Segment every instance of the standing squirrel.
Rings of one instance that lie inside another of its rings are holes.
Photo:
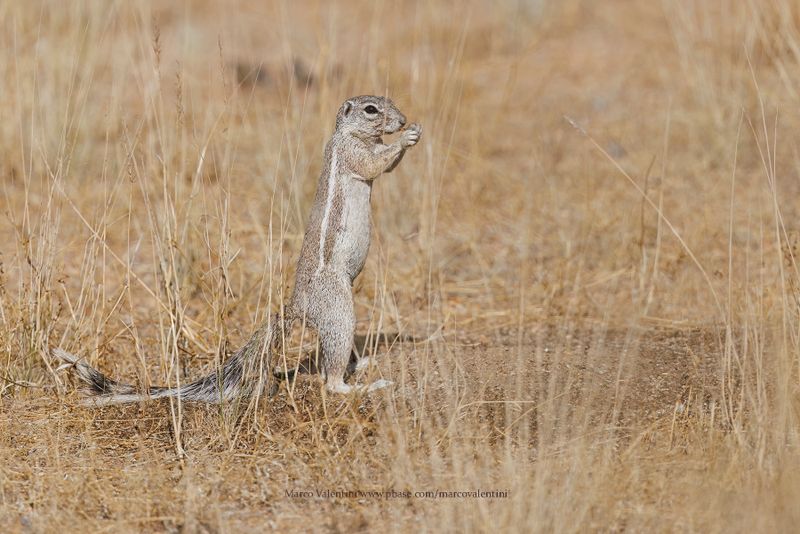
[[[76,356],[58,348],[52,349],[52,355],[63,362],[62,368],[72,368],[87,388],[91,403],[99,405],[132,402],[164,397],[178,397],[186,401],[217,403],[249,396],[264,386],[265,374],[270,373],[271,353],[280,348],[285,332],[289,332],[294,321],[303,321],[318,331],[322,353],[321,369],[327,391],[334,393],[347,393],[356,389],[369,391],[391,384],[385,380],[379,380],[369,386],[351,386],[344,383],[344,376],[353,345],[355,326],[352,285],[364,266],[370,243],[370,203],[373,181],[381,175],[396,168],[407,150],[418,142],[423,128],[413,123],[402,132],[398,140],[388,145],[383,143],[382,136],[400,131],[406,124],[406,118],[389,98],[366,95],[347,99],[337,112],[335,130],[324,151],[324,162],[297,265],[294,289],[283,316],[275,314],[258,328],[248,341],[223,364],[222,368],[194,382],[174,388],[155,386],[142,394],[133,386],[111,380]]]

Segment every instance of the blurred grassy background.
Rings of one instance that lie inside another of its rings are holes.
[[[232,531],[271,527],[292,530],[746,531],[791,530],[798,519],[799,295],[797,262],[800,10],[793,1],[535,1],[462,2],[84,1],[0,3],[0,173],[3,214],[0,230],[0,518],[11,530]],[[397,383],[386,395],[352,399],[323,398],[313,377],[284,388],[244,422],[230,423],[213,408],[161,404],[94,410],[80,408],[65,376],[54,372],[46,350],[55,345],[77,352],[110,374],[149,384],[199,376],[233,349],[286,297],[335,111],[346,97],[364,93],[387,94],[425,131],[422,143],[373,188],[373,249],[354,290],[360,333],[374,346],[376,332],[412,333],[419,341],[379,348],[379,373]],[[287,489],[509,490],[505,499],[293,499],[284,494]]]

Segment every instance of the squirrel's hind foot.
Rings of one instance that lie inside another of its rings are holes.
[[[344,383],[344,382],[326,384],[326,389],[328,393],[340,394],[361,393],[367,393],[384,388],[393,384],[393,382],[385,379],[380,379],[368,385],[356,385],[352,386]]]

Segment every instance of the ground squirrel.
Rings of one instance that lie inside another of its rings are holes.
[[[418,124],[412,124],[402,132],[398,140],[388,145],[383,143],[382,136],[400,131],[406,125],[406,118],[389,98],[377,96],[358,96],[345,101],[338,111],[334,133],[325,148],[325,159],[297,265],[294,290],[282,317],[277,313],[259,327],[246,344],[229,358],[220,369],[194,382],[176,388],[150,387],[148,393],[139,393],[135,387],[111,380],[73,355],[57,348],[52,351],[53,356],[64,362],[63,368],[71,368],[87,387],[91,403],[100,404],[131,402],[163,397],[179,397],[183,400],[216,403],[248,396],[266,384],[265,376],[270,374],[271,354],[280,347],[284,335],[296,321],[303,321],[318,331],[322,353],[321,370],[328,392],[347,393],[355,388],[371,390],[388,385],[388,381],[380,380],[369,386],[350,386],[344,383],[344,375],[351,353],[355,329],[352,284],[364,266],[370,242],[370,203],[373,181],[383,173],[392,171],[400,162],[406,150],[418,142],[422,129]]]

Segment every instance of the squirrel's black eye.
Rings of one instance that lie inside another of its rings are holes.
[[[378,109],[374,106],[373,105],[369,105],[364,108],[364,109],[366,113],[371,115],[376,114],[378,113]]]

